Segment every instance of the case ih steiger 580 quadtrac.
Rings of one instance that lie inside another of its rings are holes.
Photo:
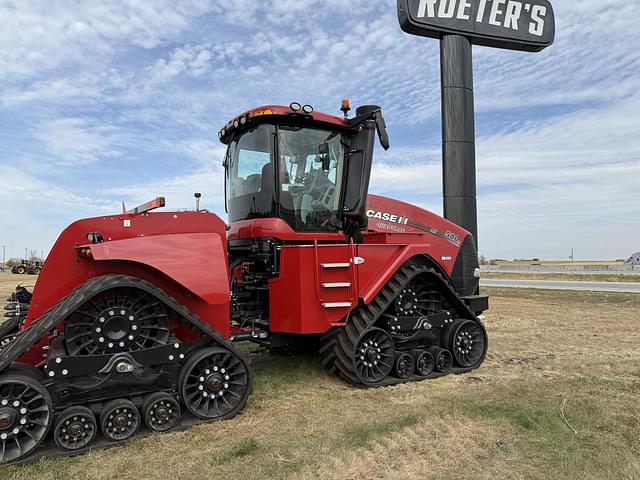
[[[99,432],[109,442],[130,438],[142,424],[157,433],[177,426],[183,409],[193,418],[212,420],[231,418],[243,409],[251,390],[251,369],[233,342],[252,341],[274,350],[318,351],[326,369],[355,385],[374,387],[468,371],[478,367],[486,357],[487,337],[478,315],[488,308],[488,298],[478,295],[478,261],[473,238],[466,231],[436,215],[412,205],[367,193],[376,133],[385,149],[389,144],[381,109],[371,106],[358,108],[355,118],[333,116],[293,103],[289,107],[269,106],[254,109],[230,121],[218,135],[227,146],[225,187],[229,227],[217,215],[198,209],[188,212],[150,212],[165,203],[160,199],[126,213],[76,221],[61,234],[47,260],[33,293],[19,288],[6,308],[7,320],[0,326],[3,343],[0,352],[0,453],[2,462],[14,462],[32,453],[49,434],[60,449],[75,452],[89,447]],[[189,268],[183,268],[186,256],[191,259]]]

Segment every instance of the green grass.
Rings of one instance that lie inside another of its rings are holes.
[[[531,384],[508,391],[500,389],[478,398],[469,398],[456,402],[456,409],[463,415],[493,424],[500,429],[511,432],[507,441],[503,440],[494,446],[493,459],[503,457],[514,459],[521,476],[530,479],[625,478],[623,474],[635,471],[635,475],[640,473],[633,465],[634,459],[640,458],[640,449],[638,440],[639,422],[636,417],[627,413],[621,416],[618,402],[609,402],[618,406],[612,411],[607,406],[606,397],[585,395],[581,393],[574,397],[570,392],[562,393],[555,391],[553,384],[532,382]],[[492,454],[484,460],[485,466],[490,465]],[[630,480],[639,476],[628,476]],[[611,391],[609,385],[604,391]]]
[[[335,449],[341,449],[345,448],[354,449],[363,447],[370,442],[374,442],[379,438],[401,430],[407,427],[414,426],[422,421],[422,417],[415,414],[410,414],[388,419],[377,419],[353,426],[348,426],[341,439],[335,443]]]
[[[252,437],[248,437],[240,440],[234,443],[214,458],[212,463],[219,465],[225,464],[237,459],[249,456],[255,454],[258,449],[258,443],[256,439]]]

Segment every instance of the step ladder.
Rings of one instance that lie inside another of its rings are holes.
[[[356,285],[357,280],[356,267],[352,261],[355,250],[352,245],[346,245],[343,251],[346,255],[340,255],[346,261],[334,261],[330,262],[320,261],[316,262],[317,268],[316,270],[317,276],[318,298],[323,308],[328,310],[351,309],[356,303],[357,290]],[[318,249],[323,247],[316,244],[316,260],[319,256]],[[336,254],[339,250],[335,248]]]

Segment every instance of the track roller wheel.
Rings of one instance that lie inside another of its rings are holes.
[[[82,449],[86,447],[94,440],[97,433],[97,424],[95,416],[91,410],[86,407],[80,406],[76,406],[65,409],[57,421],[53,434],[55,442],[59,447],[65,450],[73,451]]]
[[[444,347],[450,350],[453,354],[454,359],[457,365],[466,368],[476,368],[482,363],[486,355],[487,347],[487,338],[486,331],[483,325],[474,321],[462,319],[458,319],[447,328],[444,333],[443,338],[445,342]]]
[[[126,440],[132,437],[137,431],[141,422],[140,413],[134,404],[130,401],[126,399],[118,399],[110,401],[106,404],[100,416],[101,431],[106,439],[113,442]]]
[[[363,333],[358,342],[356,348],[354,362],[354,367],[359,378],[365,385],[373,385],[378,383],[385,379],[391,372],[394,366],[395,354],[395,346],[392,338],[389,333],[384,330],[377,328],[370,328]]]
[[[175,427],[180,419],[181,411],[179,402],[172,396],[167,393],[161,392],[149,395],[146,399],[142,408],[142,413],[145,424],[150,431],[155,432],[165,432]]]
[[[24,457],[33,451],[42,441],[46,437],[52,422],[52,404],[50,395],[38,380],[29,376],[8,374],[0,377],[0,464],[14,461]]]
[[[179,382],[180,394],[185,405],[192,414],[201,419],[212,420],[230,418],[238,413],[244,406],[250,390],[249,385],[249,371],[244,361],[232,351],[221,347],[209,347],[195,352],[182,367]]]
[[[407,379],[412,376],[415,370],[415,360],[413,356],[409,353],[405,352],[396,352],[394,362],[394,375],[398,378],[403,379]]]
[[[416,371],[417,375],[423,376],[427,376],[433,373],[435,366],[435,360],[431,352],[423,350],[416,349],[411,351],[416,363]]]
[[[427,350],[434,358],[434,368],[436,372],[443,373],[447,373],[451,368],[453,364],[453,358],[451,352],[445,349],[436,347],[432,347]]]

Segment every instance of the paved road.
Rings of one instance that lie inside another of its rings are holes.
[[[640,282],[601,282],[579,281],[559,281],[537,280],[522,280],[500,279],[481,279],[481,286],[494,287],[519,288],[549,289],[558,290],[570,290],[589,291],[606,292],[629,293],[640,293]]]

